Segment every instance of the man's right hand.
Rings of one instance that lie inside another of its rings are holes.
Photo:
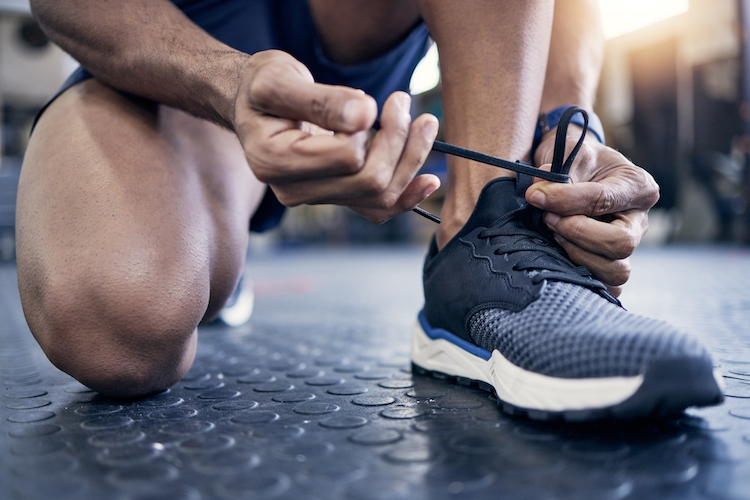
[[[425,113],[412,122],[410,114],[410,95],[398,91],[389,97],[382,110],[379,131],[370,138],[370,130],[377,117],[377,106],[373,98],[358,90],[345,87],[317,84],[306,67],[288,54],[274,50],[257,53],[251,57],[251,63],[241,75],[234,110],[234,128],[242,144],[250,166],[257,178],[270,185],[280,202],[287,206],[328,203],[348,206],[373,222],[380,223],[415,207],[440,186],[437,176],[426,174],[415,177],[430,151],[438,130],[437,118]]]

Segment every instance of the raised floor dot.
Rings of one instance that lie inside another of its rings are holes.
[[[133,423],[133,419],[124,415],[104,415],[106,416],[101,416],[87,420],[81,423],[81,427],[85,429],[93,430],[110,429],[127,426]]]
[[[396,399],[390,396],[374,395],[368,396],[358,396],[352,399],[352,403],[362,406],[383,406],[391,404],[397,401]]]
[[[256,424],[269,423],[279,419],[279,415],[270,411],[250,411],[248,412],[235,415],[230,419],[233,423],[246,425],[251,424]]]
[[[49,394],[46,390],[39,388],[19,388],[15,389],[12,389],[5,391],[5,397],[13,399],[28,399],[43,396]]]
[[[179,449],[186,452],[197,453],[215,452],[228,449],[235,445],[235,440],[233,437],[221,434],[201,434],[181,442],[178,446]]]
[[[339,385],[345,383],[345,379],[336,377],[317,377],[307,380],[305,380],[305,384],[312,386],[330,386]]]
[[[362,394],[368,391],[367,387],[360,385],[351,385],[344,384],[332,387],[326,390],[328,393],[334,395],[340,395],[344,396],[349,395],[355,395]]]
[[[253,386],[253,390],[257,392],[266,392],[268,393],[289,391],[294,389],[294,385],[282,380],[278,381],[258,384]]]
[[[135,444],[121,447],[106,448],[96,455],[98,461],[106,465],[118,466],[125,465],[134,465],[149,462],[159,456],[160,450],[152,446]]]
[[[145,437],[145,433],[138,429],[118,429],[120,430],[109,431],[96,434],[90,437],[88,441],[91,445],[102,447],[110,447],[123,446],[136,443],[144,439]]]
[[[215,424],[209,421],[190,419],[189,420],[179,421],[162,426],[159,432],[172,435],[185,435],[205,433],[215,428]]]
[[[56,414],[51,411],[28,411],[28,412],[12,414],[7,419],[8,421],[16,423],[29,423],[42,421],[47,420],[53,418]]]
[[[183,387],[189,390],[206,390],[219,389],[225,386],[225,382],[218,379],[207,379],[209,380],[204,380],[187,383]]]
[[[290,391],[273,396],[272,400],[277,402],[288,403],[293,403],[312,400],[316,397],[314,394],[305,392]]]
[[[391,389],[405,389],[412,388],[414,385],[412,381],[407,379],[391,379],[378,383],[379,386],[384,388]]]
[[[359,416],[345,415],[340,415],[327,418],[319,422],[320,426],[333,429],[347,429],[360,427],[366,425],[368,422],[367,418]]]
[[[391,371],[379,370],[369,370],[354,374],[354,378],[364,380],[380,380],[389,378],[391,375]]]
[[[298,414],[309,415],[325,414],[338,411],[341,408],[335,404],[326,402],[310,402],[297,405],[292,410]]]
[[[419,417],[426,414],[426,411],[421,409],[415,408],[407,408],[391,407],[393,408],[388,408],[379,413],[380,415],[386,418],[393,419],[411,419]]]
[[[250,409],[255,408],[259,405],[258,402],[251,400],[232,400],[230,401],[223,401],[212,406],[213,410],[224,411],[234,411]]]
[[[394,462],[403,463],[426,462],[433,461],[438,455],[435,451],[428,446],[410,446],[406,442],[395,449],[389,451],[383,456],[388,460]]]
[[[39,437],[54,434],[62,430],[61,426],[53,424],[40,424],[38,425],[25,426],[11,429],[8,433],[10,436],[18,438]]]
[[[20,400],[12,401],[6,404],[6,408],[10,409],[19,410],[24,410],[40,408],[51,405],[51,401],[44,399],[28,399],[24,400]]]
[[[111,414],[116,413],[122,410],[124,406],[117,404],[89,404],[75,410],[75,414],[83,416],[97,416]]]
[[[247,384],[251,384],[270,383],[276,381],[276,376],[270,373],[262,371],[257,371],[250,374],[239,378],[236,380],[240,383]]]
[[[349,437],[349,440],[354,443],[362,445],[380,445],[391,444],[401,440],[404,436],[400,432],[394,429],[382,429],[375,428],[371,429],[365,429],[358,432]]]
[[[148,398],[137,401],[137,405],[142,407],[157,408],[167,408],[177,406],[184,403],[184,399],[171,394],[162,393]]]
[[[233,398],[237,397],[241,395],[240,391],[234,389],[226,388],[220,388],[199,393],[197,396],[198,399],[209,400],[224,400]]]
[[[177,420],[185,418],[192,418],[198,414],[197,410],[190,408],[176,407],[178,408],[170,408],[153,411],[149,414],[149,418],[163,420]]]

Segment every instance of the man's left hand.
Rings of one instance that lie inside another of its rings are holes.
[[[557,241],[567,253],[572,262],[586,267],[607,286],[610,292],[617,296],[630,275],[630,256],[639,244],[648,227],[648,211],[659,200],[659,187],[649,173],[634,164],[617,151],[602,144],[589,132],[575,160],[570,172],[572,182],[568,184],[555,183],[539,179],[526,191],[526,199],[530,204],[547,212],[544,219]],[[545,134],[535,154],[535,164],[546,170],[550,170],[554,146],[556,128]],[[580,128],[572,126],[568,133],[568,143],[566,154],[570,152],[580,136]]]

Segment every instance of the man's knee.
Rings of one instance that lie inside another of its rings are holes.
[[[48,276],[43,283],[30,283],[34,277],[27,276],[19,268],[19,281],[24,308],[31,330],[52,363],[95,391],[113,397],[134,397],[163,390],[174,384],[189,368],[195,353],[196,328],[208,304],[207,291],[202,292],[157,273],[154,277],[136,278],[111,272],[94,277],[85,272],[74,272],[69,269],[53,277]]]

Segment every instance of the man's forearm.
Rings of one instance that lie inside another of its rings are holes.
[[[239,72],[248,62],[249,57],[217,41],[193,23],[168,0],[31,0],[32,11],[50,37],[100,80],[120,90],[168,104],[232,129],[236,90]]]
[[[598,4],[597,0],[557,0],[555,4],[553,25],[548,63],[540,112],[547,112],[561,105],[575,104],[589,110],[593,108],[604,52],[604,40]]]

